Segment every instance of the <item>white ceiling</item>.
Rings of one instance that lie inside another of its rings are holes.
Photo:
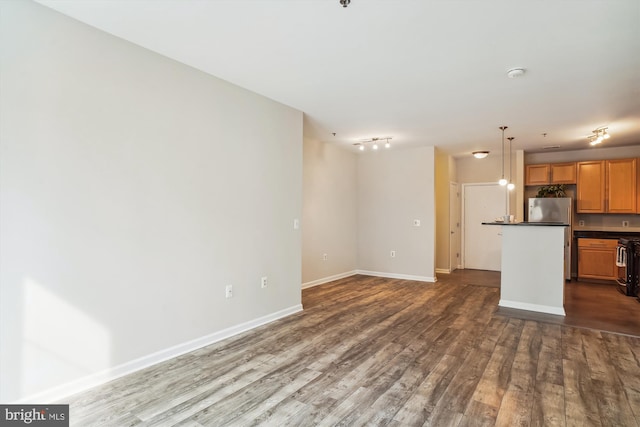
[[[505,136],[515,136],[514,148],[540,152],[543,146],[560,145],[562,150],[588,148],[586,137],[595,127],[608,126],[612,137],[600,146],[640,145],[640,0],[461,0],[355,0],[345,9],[335,0],[43,0],[39,2],[95,27],[300,110],[307,115],[310,125],[306,129],[322,140],[350,147],[359,139],[391,135],[396,146],[434,145],[455,156],[464,156],[477,149],[501,150],[499,125],[509,126]],[[523,78],[508,79],[505,71],[514,67],[526,68]]]

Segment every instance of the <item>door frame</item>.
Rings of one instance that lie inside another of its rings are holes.
[[[496,182],[481,182],[477,183],[462,183],[461,202],[461,245],[460,249],[461,259],[461,264],[463,269],[466,268],[465,252],[466,246],[466,242],[465,217],[466,213],[465,198],[466,200],[465,193],[467,188],[477,186],[501,186]],[[510,199],[509,190],[505,190],[506,212],[510,212]]]
[[[451,272],[462,267],[461,243],[462,239],[461,234],[462,230],[461,223],[461,198],[460,185],[456,182],[450,181],[450,188],[449,225],[449,272]],[[457,227],[457,234],[453,234],[452,230]],[[452,193],[455,193],[456,197],[452,197]],[[459,256],[452,256],[454,252]]]

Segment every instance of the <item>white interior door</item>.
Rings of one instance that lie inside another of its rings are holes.
[[[460,234],[461,236],[460,216],[461,207],[459,185],[452,182],[450,185],[450,238],[450,254],[449,258],[450,262],[449,269],[451,271],[455,270],[461,266],[461,258],[460,249],[461,241]]]
[[[463,260],[464,268],[501,271],[501,231],[502,227],[493,225],[482,225],[482,222],[489,222],[508,213],[508,196],[506,186],[501,186],[495,183],[463,185],[463,216],[464,220],[463,238],[464,256]]]

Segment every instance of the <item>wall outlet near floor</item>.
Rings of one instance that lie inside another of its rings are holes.
[[[233,294],[232,285],[227,285],[225,289],[225,294],[226,298],[232,298]]]
[[[327,261],[328,259],[328,254],[324,253],[323,256],[323,261]]]
[[[583,220],[579,220],[578,224],[582,227],[585,226],[585,221]]]
[[[623,220],[622,223],[622,227],[629,227],[629,221],[627,221]]]
[[[268,280],[266,276],[261,278],[261,288],[266,288],[267,286],[267,282]]]
[[[394,250],[390,251],[390,256],[391,258],[395,258],[396,256],[396,252],[397,251]]]

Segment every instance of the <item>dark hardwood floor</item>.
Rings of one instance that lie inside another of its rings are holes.
[[[640,418],[640,338],[544,321],[523,319],[496,312],[499,294],[494,275],[486,279],[494,286],[482,286],[483,273],[466,271],[429,283],[361,276],[355,276],[303,290],[304,311],[111,382],[71,398],[71,425],[220,426],[288,426],[340,425],[439,426],[530,426],[638,425]],[[464,283],[475,278],[477,283]]]
[[[619,292],[615,284],[598,283],[573,280],[565,284],[565,308],[566,316],[557,316],[498,307],[497,314],[518,318],[599,330],[636,336],[640,336],[640,303],[635,297],[628,297]],[[452,273],[438,276],[439,283],[463,283],[478,284],[484,286],[500,287],[500,272],[477,270],[457,270]]]

